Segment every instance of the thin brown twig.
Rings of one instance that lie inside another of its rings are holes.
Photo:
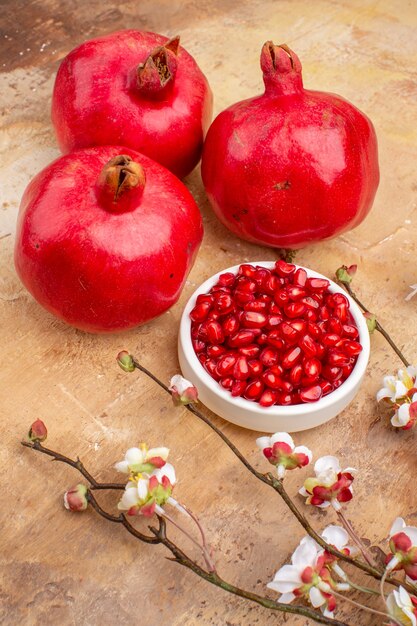
[[[278,493],[304,529],[321,547],[331,554],[343,561],[352,565],[377,580],[381,579],[383,573],[369,564],[354,558],[338,550],[326,542],[313,528],[285,490],[283,482],[276,478],[271,473],[264,474],[255,469],[227,436],[206,416],[192,404],[188,404],[184,407],[212,429],[223,441],[246,468],[258,479],[271,487]],[[131,354],[135,368],[143,373],[150,378],[166,392],[171,396],[171,392],[168,386],[166,385],[144,366]],[[408,583],[398,581],[390,576],[385,582],[397,587],[401,585],[413,594],[413,589]]]
[[[100,506],[90,489],[87,494],[88,501],[96,512],[102,517],[108,521],[122,525],[129,533],[142,542],[150,544],[162,544],[170,551],[174,558],[172,560],[189,569],[212,584],[228,592],[274,611],[300,615],[312,619],[318,623],[330,626],[350,626],[348,623],[326,617],[319,612],[304,606],[283,604],[240,588],[220,578],[215,571],[207,571],[189,557],[174,543],[167,537],[165,520],[158,515],[159,528],[149,527],[152,536],[145,535],[136,529],[128,520],[124,514],[112,515]],[[43,453],[78,470],[92,484],[96,486],[100,484],[84,467],[81,463],[52,450],[46,448],[38,442],[31,442],[21,441],[22,445]]]
[[[408,367],[410,364],[402,352],[397,346],[393,340],[377,319],[376,318],[375,328],[385,339],[406,367]],[[343,287],[365,313],[370,313],[369,309],[364,305],[352,289],[349,283],[337,281],[339,285]]]

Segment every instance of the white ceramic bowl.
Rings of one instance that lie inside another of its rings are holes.
[[[370,351],[369,334],[364,316],[352,298],[334,282],[330,281],[329,291],[343,293],[349,300],[351,313],[359,331],[359,340],[363,348],[350,375],[340,387],[316,402],[296,405],[263,407],[256,402],[249,401],[241,397],[232,397],[230,392],[222,388],[205,370],[198,359],[191,342],[191,321],[189,315],[194,306],[198,295],[207,293],[217,282],[220,275],[226,272],[238,273],[239,264],[223,270],[206,280],[193,294],[186,305],[181,318],[178,345],[179,361],[183,376],[192,382],[197,388],[201,402],[218,415],[232,423],[253,430],[273,433],[278,431],[295,432],[312,428],[322,424],[333,418],[346,408],[358,391],[367,367]],[[309,277],[328,278],[316,272],[304,267]],[[274,267],[274,262],[255,262],[251,264],[270,268]]]

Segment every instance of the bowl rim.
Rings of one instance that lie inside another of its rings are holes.
[[[329,289],[332,293],[339,292],[346,296],[350,305],[350,310],[359,331],[359,341],[363,348],[349,377],[336,389],[316,402],[293,405],[274,405],[270,407],[264,407],[255,401],[251,401],[241,397],[234,397],[207,373],[198,359],[191,342],[191,321],[189,314],[194,306],[198,295],[207,293],[217,281],[220,275],[230,271],[235,274],[242,263],[240,263],[215,273],[207,279],[195,290],[187,301],[183,311],[180,323],[179,337],[185,357],[188,361],[190,366],[202,380],[208,389],[227,403],[244,411],[262,415],[296,417],[316,413],[318,409],[326,409],[339,401],[354,390],[359,384],[366,370],[370,352],[370,342],[369,333],[365,318],[359,307],[350,295],[332,280],[316,271],[294,263],[296,269],[301,268],[307,272],[308,277],[323,278],[330,282]],[[275,266],[275,261],[260,261],[254,262],[246,261],[242,264],[265,267],[269,270]]]

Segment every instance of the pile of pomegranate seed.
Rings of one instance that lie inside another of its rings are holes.
[[[266,407],[273,405],[291,405],[317,401],[341,385],[351,373],[362,347],[358,341],[359,333],[349,310],[349,302],[344,294],[329,292],[329,280],[317,278],[309,278],[305,270],[279,260],[272,269],[246,264],[240,266],[237,274],[223,273],[210,292],[197,297],[196,304],[190,314],[192,344],[200,362],[209,374],[234,396],[240,396]]]

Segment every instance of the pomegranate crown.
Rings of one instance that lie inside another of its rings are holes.
[[[262,48],[260,60],[266,92],[272,95],[289,95],[301,91],[303,87],[302,78],[302,68],[301,63],[297,55],[285,44],[276,45],[271,41],[267,41]]]
[[[137,85],[142,95],[153,98],[163,96],[169,87],[170,89],[174,82],[177,69],[177,59],[180,41],[180,37],[177,36],[167,41],[164,45],[154,48],[144,62],[139,64],[136,71],[137,81]]]

